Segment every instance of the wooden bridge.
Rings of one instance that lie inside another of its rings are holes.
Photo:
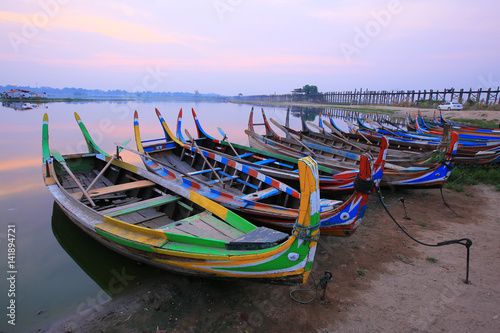
[[[237,99],[249,101],[274,102],[308,102],[325,103],[341,105],[367,105],[372,104],[393,105],[408,106],[417,105],[425,101],[456,101],[463,104],[491,106],[500,104],[500,86],[495,89],[491,88],[484,90],[480,88],[476,90],[471,89],[467,90],[462,89],[458,90],[453,89],[431,90],[384,91],[358,90],[350,91],[321,93],[310,95],[285,94],[279,95],[265,95],[245,96]]]

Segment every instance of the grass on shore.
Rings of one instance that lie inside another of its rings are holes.
[[[452,121],[462,124],[468,124],[476,126],[485,127],[487,128],[498,129],[499,124],[499,120],[497,119],[490,120],[478,119],[458,118],[451,118]]]
[[[500,191],[500,163],[493,163],[491,164],[481,164],[477,165],[473,164],[457,165],[453,168],[452,172],[446,184],[446,187],[461,192],[465,192],[464,185],[476,185],[481,183],[484,184],[493,185],[497,191]]]

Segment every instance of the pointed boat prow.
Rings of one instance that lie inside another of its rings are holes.
[[[318,167],[316,161],[310,157],[305,157],[298,161],[300,181],[301,199],[300,204],[299,217],[293,229],[292,235],[297,237],[299,250],[303,242],[306,242],[308,249],[308,253],[304,270],[303,283],[306,282],[311,270],[317,243],[320,233],[319,227],[320,225],[320,195],[319,184]],[[291,261],[292,252],[287,256]]]
[[[45,113],[43,117],[42,134],[42,145],[43,159],[43,163],[46,163],[47,159],[50,158],[49,138],[48,125],[49,118],[47,113]]]
[[[176,134],[177,139],[178,139],[183,142],[186,142],[182,134],[182,108],[180,108],[177,119],[177,123]]]
[[[87,145],[89,153],[92,153],[101,154],[105,156],[109,156],[109,154],[108,154],[101,149],[94,141],[90,135],[86,127],[81,119],[77,113],[76,112],[74,113],[75,119],[83,135]]]

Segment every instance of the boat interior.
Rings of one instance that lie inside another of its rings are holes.
[[[288,234],[266,228],[257,228],[251,231],[240,230],[237,225],[227,223],[193,202],[153,182],[114,165],[109,165],[94,156],[80,158],[66,157],[66,162],[72,172],[68,172],[56,161],[56,168],[57,178],[61,186],[73,197],[101,214],[135,225],[171,233],[215,240],[226,242],[227,249],[257,249],[268,248],[284,241],[288,238]],[[88,197],[84,195],[80,187],[88,189],[92,183],[92,187],[87,191]]]
[[[243,235],[243,232],[220,220],[204,209],[185,198],[171,192],[167,189],[124,169],[111,165],[101,173],[106,163],[100,159],[88,157],[81,159],[66,157],[66,161],[73,171],[71,175],[62,168],[57,168],[57,176],[61,186],[75,198],[100,213],[131,224],[153,229],[166,230],[170,232],[208,238],[230,241]],[[73,175],[83,188],[88,188],[90,184],[94,183],[91,189],[87,192],[94,205],[84,196]]]
[[[201,184],[216,188],[237,197],[268,204],[284,206],[284,207],[298,209],[300,204],[300,199],[277,189],[254,177],[249,174],[234,168],[225,163],[209,158],[204,159],[200,154],[194,153],[188,149],[178,146],[174,148],[158,149],[153,145],[149,146],[144,146],[144,150],[154,158],[165,166],[183,174],[184,177],[188,176]],[[268,163],[273,162],[270,159]]]

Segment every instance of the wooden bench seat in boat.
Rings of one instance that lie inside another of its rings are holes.
[[[217,171],[221,170],[221,168],[215,168],[212,170],[213,169],[208,169],[197,171],[186,173],[186,175],[180,175],[180,177],[183,177],[187,175],[190,176],[198,175],[210,172]]]
[[[169,233],[175,233],[210,239],[214,239],[224,241],[229,241],[241,237],[244,233],[221,220],[207,212],[202,212],[202,213],[180,220],[160,229]]]
[[[237,180],[238,178],[238,176],[229,176],[225,177],[221,177],[222,182],[228,181],[231,180]],[[207,181],[208,184],[213,184],[221,181],[218,180],[220,179],[213,179],[215,180]]]
[[[240,198],[245,200],[254,201],[260,200],[281,193],[281,191],[280,190],[273,187],[269,187],[269,188],[256,192],[248,194],[248,195],[241,196]]]
[[[141,180],[132,182],[109,186],[93,189],[91,189],[88,193],[90,197],[96,197],[102,195],[114,193],[124,191],[152,186],[155,184],[151,181],[145,180]],[[80,200],[82,196],[82,192],[77,192],[71,194],[75,199]]]
[[[321,213],[332,210],[339,206],[339,205],[343,204],[343,201],[336,200],[330,199],[321,198],[320,201],[320,211]]]
[[[272,163],[276,162],[276,159],[264,159],[266,160],[262,160],[255,162],[254,163],[254,164],[261,165],[269,164]]]
[[[278,231],[264,227],[258,227],[250,232],[238,238],[233,240],[225,245],[227,250],[256,250],[263,249],[275,246],[282,241],[288,238],[290,236],[288,234]]]
[[[166,196],[161,196],[145,200],[122,206],[106,209],[108,210],[101,211],[102,214],[112,217],[128,214],[141,210],[148,208],[160,206],[169,203],[174,202],[180,199],[179,197],[170,195],[164,195]]]
[[[274,246],[289,236],[288,234],[263,227],[257,228],[246,234],[230,225],[220,220],[209,213],[204,212],[171,224],[160,229],[168,233],[175,233],[197,237],[218,240],[227,242],[224,246],[229,250],[255,250],[262,249]]]
[[[416,172],[430,170],[430,168],[428,167],[408,167],[400,170],[400,172]]]
[[[234,180],[244,185],[255,189],[256,190],[260,189],[259,188],[259,187],[241,179],[237,175],[235,176],[230,175],[222,171],[218,171],[222,176],[226,176],[228,178],[222,178],[221,177],[222,181]],[[215,180],[211,181],[210,181],[207,183],[215,182]]]

